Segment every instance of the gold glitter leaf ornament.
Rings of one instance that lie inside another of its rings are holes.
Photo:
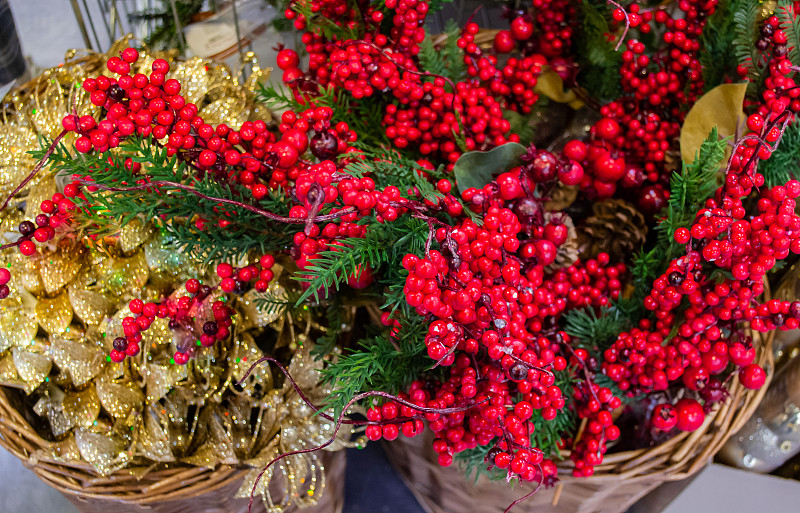
[[[50,336],[50,352],[55,362],[62,370],[66,370],[75,386],[83,386],[100,373],[106,363],[105,354],[101,347],[88,343],[85,337],[79,334],[77,337],[71,334],[70,338],[63,336]]]
[[[171,462],[175,461],[169,441],[169,434],[167,430],[159,419],[159,414],[155,411],[153,407],[147,407],[143,413],[143,424],[139,427],[138,437],[136,442],[135,449],[137,456],[142,456],[150,460],[160,462]]]
[[[33,339],[38,329],[38,324],[34,315],[31,315],[23,305],[20,297],[9,297],[0,302],[0,351],[4,351],[12,347],[28,345]]]
[[[64,292],[53,298],[40,298],[36,305],[35,310],[36,319],[41,327],[51,335],[61,334],[67,330],[73,317],[73,311],[68,292]]]
[[[154,230],[151,224],[144,224],[138,219],[134,219],[123,226],[120,231],[118,243],[121,250],[125,253],[129,253],[151,238]]]
[[[52,361],[49,355],[31,351],[27,348],[15,347],[12,350],[13,363],[19,378],[25,382],[25,391],[30,394],[49,374],[52,367]]]
[[[130,257],[124,257],[112,258],[105,260],[99,269],[100,273],[99,283],[105,290],[114,295],[130,296],[137,297],[141,294],[141,290],[147,282],[149,270],[143,251],[139,250]]]
[[[143,393],[139,388],[129,381],[116,382],[109,379],[100,379],[95,382],[97,394],[101,404],[105,410],[115,418],[126,418],[133,412],[137,412],[141,411],[143,399]]]
[[[83,258],[83,253],[79,248],[74,251],[58,251],[46,254],[38,260],[40,273],[45,289],[46,293],[51,294],[59,290],[73,280],[81,271]]]
[[[62,406],[65,417],[72,426],[81,427],[91,427],[99,415],[101,408],[101,404],[93,384],[90,384],[86,389],[76,392],[67,392],[62,402]]]
[[[141,371],[145,379],[146,400],[147,404],[151,404],[161,399],[174,387],[180,382],[184,381],[188,376],[187,366],[148,364]]]
[[[98,473],[104,476],[126,466],[132,459],[132,452],[126,449],[124,441],[117,436],[95,433],[85,428],[79,428],[74,431],[76,443],[82,459],[93,466]]]
[[[68,291],[68,296],[74,312],[83,323],[87,325],[99,325],[112,308],[112,304],[110,300],[102,294],[78,287],[69,286]]]

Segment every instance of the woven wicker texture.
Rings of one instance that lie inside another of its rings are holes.
[[[694,474],[707,464],[728,438],[738,431],[754,411],[766,391],[768,383],[758,391],[747,390],[734,378],[729,400],[708,415],[703,426],[695,432],[681,434],[655,447],[606,455],[603,464],[595,467],[595,475],[589,478],[572,478],[568,459],[562,463],[561,482],[549,489],[543,488],[513,509],[513,513],[622,513],[646,493],[667,481],[681,480]],[[465,512],[498,513],[534,489],[536,484],[511,486],[503,481],[492,481],[483,476],[476,482],[464,478],[463,473],[456,465],[446,468],[440,467],[431,445],[432,439],[430,432],[411,439],[403,437],[386,445],[386,451],[393,464],[426,511],[430,513],[460,513]],[[768,377],[772,376],[773,356],[771,348],[773,333],[763,335],[753,333],[754,343],[759,349],[758,363],[768,370]],[[565,452],[561,455],[568,458],[569,453]]]
[[[0,445],[15,455],[42,480],[65,495],[83,513],[150,513],[244,513],[248,511],[249,499],[235,497],[249,468],[236,468],[222,464],[213,469],[183,465],[173,465],[165,469],[146,471],[136,475],[122,471],[103,477],[94,473],[90,465],[78,463],[65,464],[50,457],[50,443],[39,436],[26,419],[14,406],[8,391],[0,387]],[[321,456],[327,477],[325,489],[316,491],[322,495],[315,506],[302,509],[292,506],[284,513],[339,513],[343,507],[345,451],[332,452],[322,451]],[[274,496],[281,496],[281,482],[277,478],[269,484]],[[260,500],[255,500],[251,513],[264,513],[266,509]]]

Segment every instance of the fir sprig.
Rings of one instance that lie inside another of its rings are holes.
[[[755,0],[746,0],[745,4],[733,16],[735,27],[735,36],[733,40],[734,51],[739,63],[746,66],[751,86],[750,91],[760,91],[760,85],[764,78],[764,73],[766,69],[766,63],[762,61],[761,57],[756,47],[756,43],[759,36],[759,26],[758,19],[761,8],[760,3]]]
[[[765,181],[765,186],[771,188],[778,185],[782,185],[792,179],[800,179],[800,122],[795,119],[786,129],[779,145],[768,160],[760,162],[758,170],[764,177]]]
[[[454,20],[449,20],[445,28],[446,39],[440,47],[435,47],[432,37],[426,37],[420,45],[420,51],[418,55],[420,70],[448,78],[454,81],[460,80],[466,71],[464,63],[462,50],[456,45],[462,29]]]
[[[746,7],[752,1],[748,0],[730,0],[718,4],[714,14],[709,17],[700,37],[700,46],[703,50],[699,56],[703,71],[703,84],[706,92],[730,78],[739,79],[739,77],[729,75],[736,67],[739,62],[736,57],[743,57],[734,50],[734,41],[737,36],[737,25],[733,15]]]
[[[670,197],[665,215],[656,228],[658,232],[660,245],[667,250],[662,254],[662,260],[668,262],[679,255],[683,248],[672,240],[674,232],[679,228],[689,226],[694,220],[696,213],[708,197],[712,195],[719,185],[720,173],[720,163],[724,159],[727,146],[727,139],[720,139],[715,126],[702,144],[693,163],[689,164],[684,163],[680,173],[674,172],[670,181]]]
[[[338,240],[329,245],[329,249],[319,252],[314,260],[296,279],[305,283],[309,286],[297,302],[301,302],[313,296],[317,300],[328,295],[332,289],[337,290],[351,277],[356,276],[366,268],[376,272],[385,264],[397,263],[411,246],[424,245],[427,238],[428,228],[427,223],[419,219],[407,217],[393,223],[378,223],[373,217],[363,218],[368,228],[364,238],[349,238]]]
[[[797,26],[797,18],[793,0],[779,0],[777,8],[775,12],[780,20],[782,29],[787,38],[787,46],[789,50],[788,55],[790,61],[796,66],[800,65],[800,30]]]
[[[577,339],[578,345],[587,349],[604,350],[614,342],[618,335],[631,327],[632,321],[623,310],[614,306],[604,306],[597,311],[593,308],[574,309],[567,312],[564,316],[564,332]]]
[[[326,400],[325,409],[332,408],[337,419],[346,405],[356,394],[369,390],[381,390],[395,393],[407,387],[425,371],[429,369],[432,363],[426,352],[426,347],[423,340],[428,328],[428,322],[420,316],[416,315],[409,319],[402,319],[400,332],[394,337],[382,335],[360,341],[356,349],[340,357],[322,371],[324,381],[332,385],[333,391]]]
[[[238,186],[219,181],[208,175],[201,179],[195,176],[193,169],[153,141],[131,138],[121,145],[118,151],[74,157],[65,149],[60,149],[51,156],[50,163],[56,171],[91,177],[92,183],[101,189],[95,192],[84,189],[86,199],[82,206],[90,212],[85,219],[96,227],[106,227],[111,231],[117,230],[135,218],[150,222],[170,236],[181,250],[204,263],[235,259],[255,250],[262,253],[284,249],[292,243],[292,235],[303,228],[298,224],[275,223],[259,214],[234,204],[221,204],[217,198],[238,203],[248,194]],[[258,207],[280,216],[288,216],[290,206],[288,197],[281,189],[272,190],[258,203]],[[144,173],[135,174],[124,165],[127,158],[145,165]],[[175,183],[176,186],[129,187],[135,183]],[[219,223],[223,221],[230,224],[223,228]],[[212,199],[199,197],[192,192],[198,193]]]
[[[587,1],[579,2],[582,28],[575,36],[576,53],[580,71],[578,78],[578,84],[591,88],[592,95],[601,100],[614,100],[622,93],[620,82],[619,70],[621,65],[621,53],[615,50],[613,45],[608,39],[607,34],[611,32],[608,20],[612,9],[609,3]]]
[[[719,138],[715,127],[702,145],[694,161],[690,164],[684,163],[681,172],[673,173],[670,183],[670,199],[657,227],[657,238],[655,246],[648,250],[642,249],[634,258],[634,264],[631,270],[635,290],[632,298],[619,302],[618,306],[629,313],[633,319],[644,315],[642,300],[650,291],[653,281],[664,272],[671,261],[685,252],[685,247],[674,240],[674,233],[678,228],[690,226],[703,203],[712,195],[719,185],[720,173],[720,163],[724,159],[727,140]]]

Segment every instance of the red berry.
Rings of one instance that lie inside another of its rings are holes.
[[[698,401],[688,398],[683,398],[677,402],[675,406],[677,413],[677,418],[676,427],[683,431],[694,431],[701,427],[705,419],[705,414],[702,407]]]
[[[766,382],[766,373],[763,368],[755,364],[750,364],[740,369],[739,374],[739,380],[745,388],[751,389],[753,390],[761,388]]]
[[[514,38],[519,41],[523,41],[528,39],[533,35],[534,27],[533,23],[526,20],[525,17],[517,17],[512,21],[511,26],[511,32]]]
[[[678,421],[678,416],[674,407],[670,404],[660,404],[654,407],[652,421],[654,427],[663,431],[669,431],[675,427]]]
[[[293,50],[289,49],[283,49],[278,53],[277,58],[277,66],[282,70],[287,70],[291,68],[296,68],[299,64],[299,57],[297,53]]]
[[[494,44],[494,49],[499,53],[508,53],[514,50],[516,43],[513,37],[511,32],[507,30],[501,30],[495,35]]]

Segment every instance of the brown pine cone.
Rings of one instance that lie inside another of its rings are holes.
[[[612,261],[622,261],[629,260],[641,247],[645,241],[648,230],[644,215],[628,202],[618,199],[612,199],[593,204],[593,214],[584,220],[582,224],[577,228],[578,236],[578,251],[582,259],[592,258],[605,251],[612,257]]]

